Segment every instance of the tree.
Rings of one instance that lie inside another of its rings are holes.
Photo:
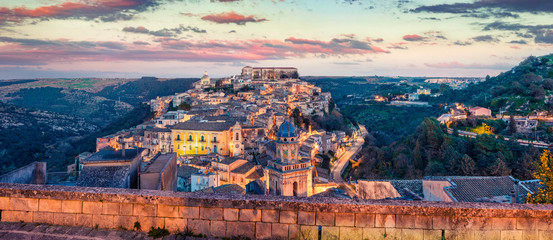
[[[475,170],[475,163],[473,159],[469,156],[466,153],[461,160],[460,168],[460,172],[462,175],[469,176],[473,175]]]
[[[182,110],[189,111],[191,108],[190,104],[186,103],[187,102],[183,102],[178,106],[178,110]]]
[[[540,180],[541,187],[533,194],[528,194],[526,198],[526,203],[539,204],[549,204],[553,203],[553,168],[552,170],[553,162],[553,157],[549,150],[544,150],[540,158],[540,161],[536,171],[533,176]]]
[[[497,158],[493,165],[490,167],[489,171],[491,175],[496,176],[506,176],[510,174],[511,172],[511,171],[507,166],[505,162],[501,158]]]
[[[509,119],[508,131],[510,135],[514,135],[517,131],[517,127],[515,117],[514,119],[514,115],[511,115]]]

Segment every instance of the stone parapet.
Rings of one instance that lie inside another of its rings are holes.
[[[173,232],[182,232],[191,231],[197,234],[220,237],[230,237],[241,236],[260,239],[271,238],[326,239],[437,239],[444,237],[448,239],[501,239],[508,238],[549,239],[553,234],[553,205],[502,204],[490,203],[454,203],[384,200],[359,200],[293,197],[172,192],[164,191],[34,185],[0,183],[0,221],[11,222],[31,222],[75,226],[134,229],[139,224],[142,231],[148,231],[152,227],[164,227]]]

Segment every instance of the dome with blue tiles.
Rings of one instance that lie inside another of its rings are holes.
[[[280,126],[277,133],[277,137],[280,138],[296,137],[295,127],[294,127],[292,123],[291,123],[287,120],[285,120]]]

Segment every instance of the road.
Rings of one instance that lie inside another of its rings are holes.
[[[532,145],[533,146],[539,148],[547,148],[551,147],[551,144],[541,141],[535,141],[520,139],[515,140],[521,145],[526,146]],[[476,138],[478,134],[471,132],[466,131],[458,130],[458,135],[461,136],[465,137]],[[447,128],[447,133],[449,134],[453,134],[453,129],[449,128]],[[509,141],[509,137],[504,137],[504,140]]]
[[[356,191],[344,181],[341,176],[349,161],[352,157],[360,151],[364,143],[364,138],[367,133],[366,129],[363,125],[359,125],[360,129],[360,133],[355,142],[351,146],[346,149],[344,153],[340,156],[338,158],[331,169],[331,177],[334,182],[338,184],[346,187],[346,193],[350,196],[354,196]]]

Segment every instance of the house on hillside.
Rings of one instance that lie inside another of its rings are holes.
[[[477,117],[481,116],[486,117],[491,117],[491,110],[486,108],[480,107],[472,107],[474,108],[470,108],[470,110],[469,110],[472,116],[476,116]]]

